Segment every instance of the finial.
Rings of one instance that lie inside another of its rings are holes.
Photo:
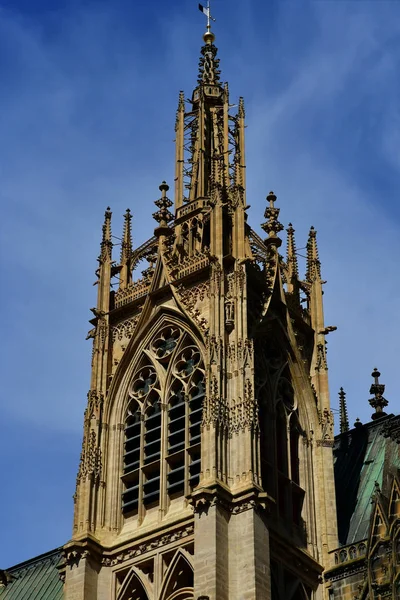
[[[316,237],[317,231],[311,226],[308,239],[307,246],[307,268],[306,277],[307,281],[311,282],[321,278],[321,274],[319,257]]]
[[[265,244],[270,245],[275,245],[273,246],[278,247],[282,244],[282,240],[276,235],[282,230],[283,230],[283,226],[278,220],[280,209],[275,207],[275,202],[277,198],[272,190],[266,198],[270,205],[265,209],[264,217],[269,220],[261,225],[262,229],[270,236],[265,240]]]
[[[226,101],[229,105],[229,86],[228,82],[225,82],[223,87],[224,91],[224,101]]]
[[[355,428],[360,428],[362,427],[362,423],[358,417],[357,417],[355,422],[354,425]]]
[[[130,259],[132,252],[132,246],[131,223],[132,217],[131,212],[128,207],[124,216],[124,225],[122,241],[121,246],[121,256],[120,260],[121,264],[128,261]]]
[[[220,85],[220,71],[218,67],[220,62],[218,58],[216,58],[217,52],[216,46],[212,43],[206,43],[201,49],[201,55],[199,62],[199,71],[198,82],[199,84],[204,83],[207,85]]]
[[[204,33],[203,38],[206,44],[211,44],[213,43],[215,39],[215,35],[211,32],[211,25],[210,21],[214,21],[215,23],[215,19],[211,16],[210,9],[210,2],[211,1],[207,0],[207,5],[205,8],[204,6],[200,4],[198,5],[199,9],[202,13],[206,15],[207,19],[207,31]]]
[[[374,420],[378,419],[387,415],[383,410],[388,404],[388,402],[383,396],[385,388],[384,384],[379,383],[379,378],[381,374],[375,367],[371,375],[374,379],[374,383],[370,386],[370,394],[374,394],[374,397],[369,400],[370,405],[375,409],[375,413],[370,416]]]
[[[214,44],[215,38],[214,34],[210,29],[210,20],[215,21],[215,20],[210,13],[210,4],[208,0],[207,7],[205,7],[199,3],[199,10],[207,16],[207,30],[203,36],[205,44],[201,49],[201,57],[199,63],[199,72],[198,83],[204,83],[210,85],[218,85],[220,80],[219,61],[216,57],[217,49]]]
[[[169,189],[169,187],[164,180],[159,187],[162,194],[161,198],[155,201],[155,205],[160,209],[157,212],[153,213],[153,218],[160,224],[155,230],[155,235],[168,235],[171,233],[171,229],[169,228],[168,223],[173,220],[173,216],[169,209],[173,204],[172,201],[168,198],[166,194]]]
[[[238,116],[240,118],[245,118],[245,114],[244,99],[243,97],[239,97]]]
[[[298,262],[296,250],[295,239],[294,235],[295,231],[291,223],[289,223],[287,230],[287,256],[288,278],[288,283],[291,283],[293,279],[298,279]]]
[[[110,207],[108,206],[105,212],[104,217],[104,222],[102,228],[102,237],[100,257],[99,258],[100,262],[103,262],[108,259],[111,260],[112,247],[111,234],[111,221],[112,213]]]
[[[180,90],[179,94],[178,107],[176,115],[175,128],[175,132],[179,131],[178,130],[180,119],[180,113],[184,113],[185,111],[185,105],[184,92]]]
[[[349,429],[349,425],[347,409],[346,394],[343,389],[343,387],[341,387],[339,392],[340,406],[340,433],[344,433],[348,431]]]

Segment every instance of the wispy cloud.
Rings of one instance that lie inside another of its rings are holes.
[[[104,208],[110,203],[115,213],[114,234],[120,236],[121,216],[127,206],[133,209],[135,242],[140,243],[153,232],[152,202],[157,196],[161,179],[173,180],[173,129],[178,90],[184,89],[188,97],[196,81],[201,29],[196,23],[196,3],[156,4],[133,9],[121,0],[112,5],[100,2],[50,13],[26,14],[2,10],[0,16],[0,44],[2,92],[0,96],[1,261],[3,279],[4,351],[1,412],[9,426],[2,436],[3,449],[19,448],[20,431],[34,439],[24,447],[32,458],[26,482],[43,510],[37,526],[44,530],[46,508],[54,504],[66,507],[73,490],[86,391],[89,383],[90,346],[84,339],[87,329],[88,308],[94,304],[93,280]],[[367,403],[370,371],[376,365],[381,369],[392,411],[397,411],[395,399],[400,285],[398,271],[400,213],[397,200],[399,177],[399,138],[398,85],[400,6],[392,2],[260,2],[233,3],[222,0],[215,7],[223,79],[228,79],[233,103],[239,94],[245,96],[247,116],[247,178],[251,225],[262,221],[266,194],[271,187],[278,195],[282,221],[295,223],[299,246],[304,246],[309,225],[317,227],[323,271],[328,282],[325,295],[327,323],[340,327],[329,339],[329,358],[333,403],[340,384],[348,391],[351,416],[368,420],[371,411]],[[18,502],[3,498],[19,514],[7,536],[33,539],[38,530],[32,517],[23,520],[23,495]],[[54,530],[49,512],[47,534],[41,539],[50,547],[63,542],[70,534],[70,511]],[[10,483],[19,477],[24,456],[12,449],[6,464]],[[56,478],[47,498],[39,493],[57,467],[57,460],[62,460],[65,477]],[[0,567],[24,558],[17,545],[0,558]]]

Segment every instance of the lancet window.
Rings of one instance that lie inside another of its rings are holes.
[[[144,350],[130,387],[125,429],[124,468],[123,478],[124,488],[122,505],[124,514],[144,513],[146,509],[160,504],[166,511],[171,500],[189,494],[199,482],[200,470],[200,448],[203,401],[205,392],[204,367],[200,350],[191,337],[177,326],[167,326],[161,330]]]
[[[304,492],[300,485],[299,450],[299,442],[302,431],[299,420],[298,409],[294,391],[291,382],[289,368],[283,364],[277,353],[270,357],[265,355],[261,360],[259,354],[257,367],[258,373],[258,397],[260,409],[260,451],[262,484],[264,488],[276,501],[277,511],[282,518],[297,525],[301,525],[301,513],[304,496]]]

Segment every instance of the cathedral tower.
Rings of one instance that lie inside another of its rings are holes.
[[[311,228],[307,248],[307,274],[300,279],[293,226],[287,228],[287,258],[280,256],[282,226],[274,192],[267,194],[263,240],[247,223],[244,101],[240,98],[236,115],[231,112],[228,85],[221,82],[214,36],[208,27],[201,50],[198,80],[190,101],[180,92],[176,120],[176,150],[174,204],[169,198],[169,186],[163,181],[156,203],[154,236],[137,249],[132,248],[131,213],[126,211],[119,263],[113,257],[110,208],[105,214],[97,275],[98,294],[89,335],[93,342],[91,385],[84,420],[84,436],[75,496],[73,536],[64,549],[65,600],[268,600],[323,599],[321,572],[329,566],[329,551],[337,547],[336,515],[332,452],[334,423],[330,409],[325,335],[333,329],[324,325],[321,272],[315,230]],[[148,265],[134,281],[132,272],[145,261]]]

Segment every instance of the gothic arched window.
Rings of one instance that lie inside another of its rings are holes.
[[[200,446],[202,413],[205,390],[204,367],[200,351],[190,336],[177,327],[167,326],[162,329],[144,350],[130,387],[125,432],[123,513],[132,514],[164,502],[163,510],[168,508],[168,502],[177,497],[188,495],[199,482],[200,470]]]
[[[277,512],[286,522],[301,526],[301,515],[304,498],[304,491],[300,486],[300,472],[299,449],[300,437],[304,433],[300,425],[297,402],[292,384],[289,366],[284,364],[284,357],[276,349],[270,350],[264,346],[256,357],[256,373],[257,389],[260,411],[260,456],[262,483],[263,487],[276,501]]]

